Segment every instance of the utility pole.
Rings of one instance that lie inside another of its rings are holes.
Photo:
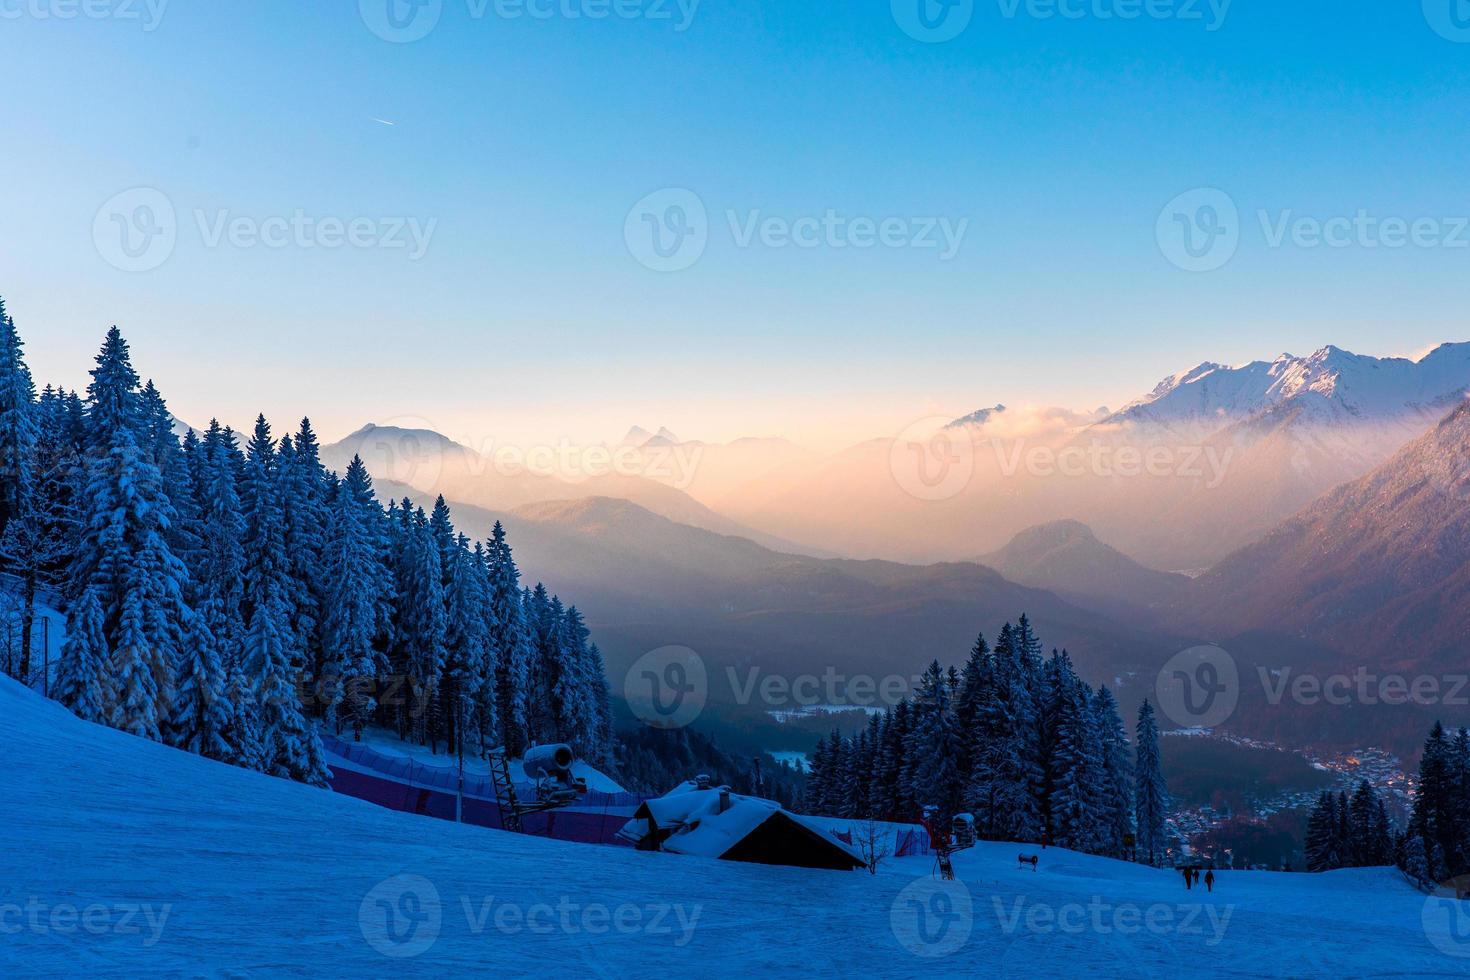
[[[464,704],[462,696],[456,696],[456,736],[458,759],[458,779],[456,803],[456,823],[462,823],[463,805],[464,763]]]

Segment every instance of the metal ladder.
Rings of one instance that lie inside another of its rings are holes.
[[[515,792],[509,769],[507,756],[503,748],[495,751],[492,756],[490,765],[493,787],[499,809],[502,829],[515,833],[522,833],[520,805]]]

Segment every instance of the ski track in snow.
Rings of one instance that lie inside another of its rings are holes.
[[[889,923],[896,898],[914,881],[932,882],[930,858],[889,861],[878,876],[755,866],[527,838],[383,810],[360,801],[224,766],[77,720],[59,707],[0,677],[0,904],[0,976],[452,976],[475,972],[502,976],[781,975],[1075,977],[1470,976],[1470,960],[1448,956],[1431,945],[1420,923],[1425,899],[1391,870],[1359,870],[1320,875],[1224,872],[1213,895],[1185,891],[1178,874],[1052,849],[1043,851],[1039,872],[1016,870],[1016,854],[1036,850],[1026,845],[983,844],[957,857],[956,868],[974,905],[968,940],[949,957],[922,959],[904,946]],[[674,916],[670,935],[640,931],[588,935],[573,916],[573,930],[500,932],[491,917],[477,934],[462,902],[477,911],[487,899],[518,905],[675,905],[700,915],[686,944]],[[412,958],[387,958],[366,940],[359,911],[375,885],[400,874],[424,876],[439,895],[442,921],[432,945]],[[1087,905],[1095,895],[1114,908],[1209,904],[1231,918],[1217,945],[1208,916],[1198,915],[1199,933],[1028,930],[1025,915],[1034,906]],[[43,906],[135,903],[171,907],[156,944],[145,922],[140,933],[59,934],[2,910],[33,901]],[[1023,917],[1012,932],[1005,929],[1018,900]]]

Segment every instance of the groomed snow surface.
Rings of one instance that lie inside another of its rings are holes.
[[[1324,874],[1221,873],[1214,895],[1186,891],[1178,874],[1054,850],[1042,851],[1039,871],[1019,870],[1016,845],[983,844],[955,860],[961,884],[934,882],[929,859],[891,860],[878,875],[775,868],[534,839],[403,814],[205,760],[77,720],[60,707],[0,677],[0,976],[460,976],[948,976],[1470,976],[1470,921],[1440,899],[1426,899],[1388,869]]]

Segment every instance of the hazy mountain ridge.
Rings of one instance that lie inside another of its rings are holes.
[[[1295,634],[1388,667],[1460,662],[1470,629],[1470,437],[1470,404],[1461,404],[1425,434],[1370,473],[1331,492],[1257,542],[1232,554],[1192,584],[1189,612],[1199,623],[1238,630],[1257,628]]]
[[[995,569],[1012,582],[1050,590],[1081,606],[1116,614],[1165,605],[1177,599],[1190,584],[1187,576],[1150,569],[1099,540],[1088,526],[1078,521],[1062,520],[1029,528],[1017,534],[1005,547],[976,560]]]
[[[601,498],[536,503],[507,513],[452,503],[456,523],[471,534],[483,536],[496,519],[504,521],[526,581],[551,580],[575,598],[607,655],[615,689],[632,661],[647,651],[669,644],[689,645],[706,659],[719,695],[726,698],[726,669],[793,675],[835,669],[846,676],[904,674],[935,657],[946,663],[961,660],[980,630],[990,632],[1024,612],[1032,617],[1047,644],[1075,650],[1080,669],[1096,681],[1138,664],[1161,661],[1168,646],[1102,614],[1073,605],[1050,592],[1013,583],[991,568],[967,562],[918,566],[892,562],[813,558],[774,551],[745,539],[678,524],[627,501]],[[416,496],[408,488],[379,482],[380,494]]]
[[[567,501],[600,496],[629,500],[668,519],[722,534],[732,534],[793,552],[823,555],[824,551],[744,525],[702,504],[681,489],[637,473],[602,472],[579,479],[569,479],[503,463],[431,430],[369,424],[341,440],[322,447],[321,456],[325,466],[342,473],[355,455],[361,457],[374,479],[391,481],[432,497],[438,495],[470,505],[506,510],[547,501]],[[660,465],[672,471],[699,466],[699,454],[692,450],[685,457],[674,459],[670,451],[660,453],[659,460],[647,462],[644,471]],[[661,438],[651,434],[644,443]]]

